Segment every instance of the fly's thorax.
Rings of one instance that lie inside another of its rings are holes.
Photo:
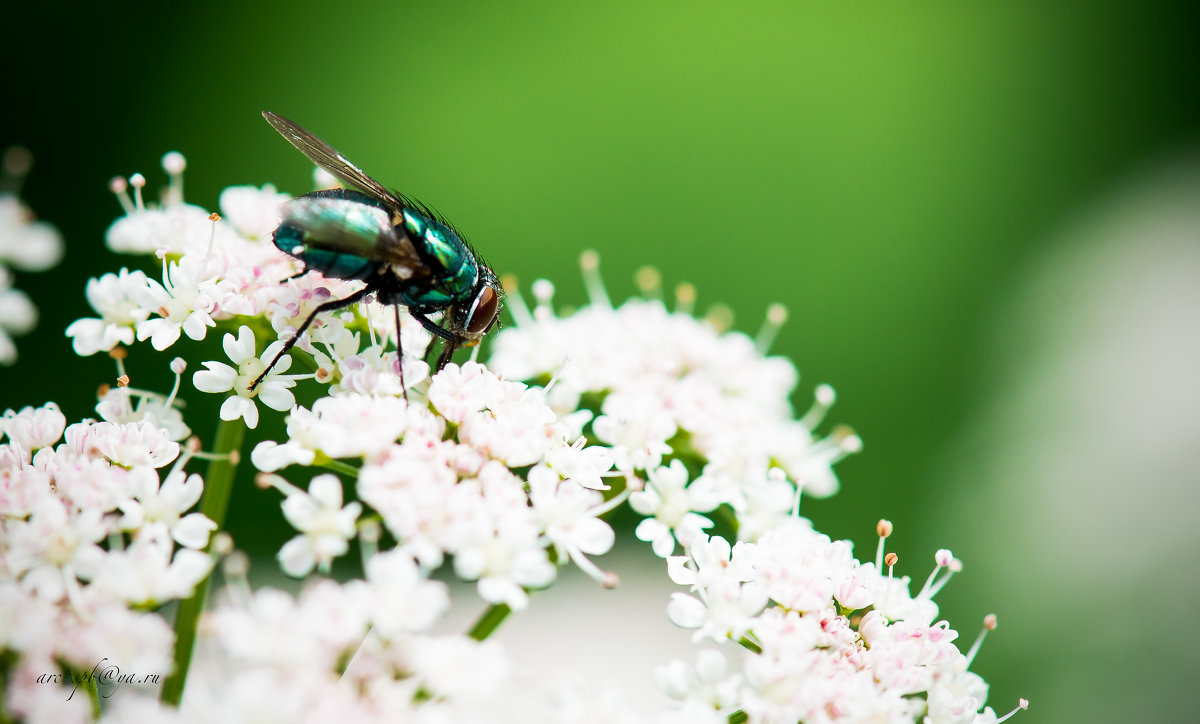
[[[454,230],[444,223],[414,209],[404,208],[396,232],[405,234],[411,241],[418,254],[429,269],[428,279],[418,287],[407,291],[413,305],[442,308],[469,298],[479,278],[478,264],[472,252]]]

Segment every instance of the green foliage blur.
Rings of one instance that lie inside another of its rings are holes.
[[[616,2],[603,4],[545,3],[235,3],[5,7],[5,85],[0,145],[25,144],[36,158],[23,194],[39,216],[58,225],[67,240],[68,258],[55,272],[17,276],[43,315],[35,333],[18,339],[20,361],[0,374],[0,408],[59,401],[70,421],[91,414],[97,386],[115,377],[110,359],[76,359],[62,329],[87,314],[85,280],[131,262],[104,249],[103,231],[121,211],[105,187],[109,177],[142,171],[158,189],[161,153],[177,149],[187,156],[186,199],[212,209],[225,185],[274,183],[295,194],[309,190],[311,166],[260,119],[264,108],[289,116],[328,140],[382,181],[431,204],[455,221],[498,273],[555,281],[561,306],[584,301],[576,260],[584,248],[598,249],[610,291],[619,299],[634,291],[633,272],[646,264],[662,270],[668,290],[683,280],[697,285],[700,309],[720,301],[735,310],[735,326],[754,334],[769,303],[782,301],[792,314],[773,351],[794,359],[803,376],[795,404],[805,409],[817,382],[833,383],[840,395],[830,420],[851,424],[865,440],[865,451],[838,466],[844,492],[827,501],[806,501],[804,510],[824,532],[858,541],[858,554],[869,557],[878,518],[897,524],[890,545],[922,580],[938,547],[950,547],[968,565],[938,601],[968,644],[985,612],[998,611],[1003,623],[973,667],[992,683],[991,703],[1003,712],[1022,694],[1035,702],[1021,722],[1071,719],[1071,712],[1043,682],[1037,662],[1081,633],[1064,624],[1060,641],[1021,637],[1026,621],[1003,617],[1006,596],[970,558],[993,544],[990,533],[1022,524],[976,509],[974,525],[944,526],[946,496],[973,481],[939,476],[946,445],[983,400],[1003,394],[1006,380],[986,377],[985,329],[1027,260],[1080,208],[1137,169],[1200,139],[1200,75],[1194,6],[1182,4],[1015,3],[875,4]],[[169,357],[134,353],[129,362],[138,387],[166,389]],[[276,498],[231,513],[230,524],[244,544],[277,508]],[[218,401],[191,391],[188,420],[214,420]],[[194,430],[210,444],[212,429]]]

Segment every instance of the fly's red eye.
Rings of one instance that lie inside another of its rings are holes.
[[[499,312],[499,296],[491,286],[484,285],[474,299],[465,324],[465,331],[471,336],[481,336],[489,329]]]

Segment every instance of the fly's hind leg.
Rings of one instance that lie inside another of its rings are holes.
[[[267,366],[265,370],[255,379],[249,387],[250,392],[256,388],[284,354],[288,353],[301,337],[318,315],[324,312],[332,311],[346,307],[359,301],[376,289],[369,285],[343,299],[330,301],[320,305],[309,315],[296,332],[284,345]]]

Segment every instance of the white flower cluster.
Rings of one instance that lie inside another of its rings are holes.
[[[692,292],[684,287],[679,309],[673,312],[657,299],[632,299],[614,309],[599,279],[595,257],[590,252],[583,259],[592,304],[567,317],[555,317],[552,307],[553,286],[543,280],[533,285],[538,306],[528,311],[519,295],[510,295],[517,326],[498,335],[489,367],[509,379],[538,380],[556,379],[547,401],[556,412],[566,415],[582,406],[596,414],[585,432],[612,447],[618,469],[640,487],[639,478],[646,481],[645,489],[634,493],[630,503],[645,519],[636,532],[663,557],[713,523],[705,514],[725,504],[738,518],[740,537],[749,540],[789,517],[798,489],[819,498],[833,494],[839,486],[831,464],[862,447],[859,438],[844,427],[821,439],[813,432],[834,400],[828,385],[818,386],[815,405],[796,420],[789,399],[799,377],[790,360],[763,355],[784,315],[774,308],[758,342],[738,332],[721,333],[712,322],[695,319],[688,311]]]
[[[150,416],[124,423],[111,413],[121,411],[120,396],[110,393],[97,409],[104,419],[68,425],[55,404],[4,412],[0,427],[7,439],[0,446],[0,650],[13,657],[13,673],[8,676],[7,713],[36,720],[77,721],[90,710],[83,696],[68,702],[68,690],[36,684],[37,677],[66,668],[76,673],[90,671],[100,660],[118,658],[124,665],[142,671],[168,671],[173,636],[162,616],[145,610],[188,595],[212,569],[212,559],[203,551],[216,524],[201,514],[188,511],[198,502],[204,487],[200,477],[183,472],[180,444]],[[176,461],[172,471],[162,469]]]
[[[738,712],[756,722],[874,721],[981,724],[997,720],[991,708],[983,709],[987,685],[966,670],[969,660],[952,643],[958,635],[940,620],[932,597],[962,565],[946,551],[939,551],[935,573],[915,597],[908,594],[908,578],[896,579],[884,567],[882,539],[877,562],[859,565],[848,541],[832,541],[797,514],[801,492],[823,496],[837,491],[831,464],[862,446],[857,436],[843,428],[820,440],[814,432],[834,398],[830,387],[818,386],[814,407],[795,420],[788,400],[798,376],[788,360],[763,356],[785,315],[773,308],[757,341],[737,333],[720,333],[711,321],[698,320],[689,313],[694,293],[686,285],[677,294],[680,309],[672,312],[658,299],[632,299],[614,309],[599,280],[595,256],[586,253],[583,264],[592,303],[574,314],[560,318],[552,310],[553,287],[544,281],[533,285],[537,304],[531,311],[513,294],[516,327],[498,335],[490,367],[511,379],[554,379],[549,402],[561,415],[582,405],[599,413],[583,431],[612,446],[618,468],[636,488],[644,475],[644,489],[631,493],[630,506],[645,517],[635,532],[666,560],[672,580],[691,589],[673,596],[667,614],[676,625],[696,630],[695,641],[740,642],[747,648],[741,673],[725,675],[725,658],[706,652],[694,670],[679,660],[658,671],[659,686],[681,703],[675,714],[683,721],[722,721]],[[725,505],[733,513],[731,524],[741,542],[731,547],[726,538],[705,533],[716,524],[707,514]],[[653,293],[658,281],[652,273],[646,286]],[[686,555],[670,555],[680,543]]]
[[[319,399],[311,410],[296,407],[287,418],[289,439],[285,443],[263,442],[255,448],[251,459],[260,470],[273,472],[291,464],[312,465],[316,460],[355,459],[358,499],[378,515],[388,532],[427,570],[437,569],[450,554],[458,577],[476,581],[483,599],[519,610],[527,605],[526,589],[547,587],[556,577],[555,563],[573,562],[604,583],[616,583],[586,557],[606,553],[614,543],[614,531],[597,516],[623,501],[624,495],[607,503],[596,489],[613,462],[607,448],[583,446],[575,421],[558,419],[545,403],[543,390],[501,380],[481,364],[449,365],[424,388],[428,405],[406,404],[402,398],[343,392]],[[293,508],[304,511],[287,517],[305,536],[281,550],[281,561],[286,572],[301,576],[346,550],[331,540],[354,535],[353,514],[334,524],[342,503],[340,487],[326,481],[327,494],[317,495],[317,478],[311,495],[283,487]]]
[[[812,529],[807,520],[795,518],[751,543],[730,544],[719,536],[695,541],[684,555],[667,559],[671,580],[689,587],[690,593],[674,593],[667,613],[676,625],[696,630],[695,640],[740,641],[746,648],[741,672],[726,676],[723,668],[701,661],[709,687],[688,686],[688,668],[680,661],[659,671],[659,683],[677,699],[719,715],[741,710],[755,722],[846,721],[910,722],[922,716],[927,724],[983,724],[997,720],[990,707],[981,712],[987,693],[986,682],[966,670],[976,651],[964,656],[953,644],[958,634],[944,621],[935,621],[939,610],[931,598],[962,565],[946,550],[937,553],[935,570],[915,597],[908,592],[909,578],[893,578],[890,565],[884,572],[882,539],[877,562],[862,564],[855,560],[848,541],[834,541]]]
[[[106,722],[326,721],[337,716],[366,721],[646,720],[606,693],[561,679],[530,681],[487,636],[506,614],[537,604],[529,592],[552,584],[560,567],[572,563],[607,587],[618,582],[591,559],[611,549],[616,534],[602,516],[626,502],[642,518],[634,533],[663,558],[671,580],[688,587],[665,606],[672,623],[695,631],[696,642],[738,642],[747,650],[736,672],[717,651],[702,652],[695,669],[677,660],[658,670],[657,682],[676,703],[655,721],[997,722],[985,704],[986,684],[966,670],[979,644],[964,656],[931,599],[960,564],[941,551],[934,574],[915,596],[880,550],[874,563],[859,564],[846,541],[831,541],[798,515],[801,493],[826,497],[839,487],[831,466],[862,443],[848,427],[816,432],[835,395],[819,385],[813,407],[798,417],[789,402],[799,377],[790,361],[765,355],[785,315],[773,307],[757,340],[692,316],[693,290],[681,288],[674,311],[655,297],[657,279],[642,273],[648,295],[613,307],[600,281],[593,254],[583,260],[591,303],[572,315],[555,315],[550,282],[534,283],[535,308],[511,293],[514,327],[497,334],[490,363],[451,364],[435,375],[417,355],[396,360],[397,341],[410,353],[426,350],[430,335],[406,315],[395,331],[390,310],[370,303],[322,316],[253,390],[249,388],[318,304],[348,296],[361,284],[310,274],[266,240],[287,197],[271,188],[230,188],[221,195],[222,217],[182,202],[182,155],[162,159],[171,181],[158,208],[144,203],[142,176],[112,183],[127,213],[107,231],[111,249],[161,259],[161,281],[128,268],[89,281],[87,297],[98,316],[75,321],[68,330],[79,355],[110,351],[123,375],[124,347],[141,341],[159,352],[219,329],[228,361],[200,360],[191,379],[198,391],[226,396],[219,413],[223,426],[258,426],[262,406],[286,415],[286,440],[258,442],[250,456],[261,485],[283,493],[282,514],[296,534],[279,544],[278,561],[285,574],[308,579],[297,597],[270,588],[252,592],[243,554],[226,555],[218,608],[201,619],[202,645],[180,709],[140,696],[115,698],[103,715]],[[10,443],[0,447],[1,610],[26,623],[0,631],[0,647],[18,654],[18,666],[89,665],[95,645],[66,654],[61,623],[40,650],[25,633],[44,630],[45,611],[86,622],[88,607],[107,601],[131,621],[105,656],[138,646],[145,669],[166,672],[170,634],[157,614],[139,612],[184,595],[209,574],[211,521],[193,512],[202,487],[177,443],[190,433],[174,402],[186,364],[175,359],[176,389],[164,397],[123,386],[106,392],[97,409],[103,420],[66,427],[56,408],[14,413],[4,420]],[[467,635],[434,633],[448,605],[447,588],[429,577],[443,566],[475,586],[489,608]],[[16,717],[88,721],[91,712],[63,714],[41,689],[28,687],[4,705]],[[354,545],[362,552],[365,576],[341,584],[321,577]],[[294,392],[303,381],[316,401],[298,407]]]
[[[13,275],[10,267],[23,271],[44,271],[58,264],[63,254],[63,241],[57,229],[48,223],[37,220],[32,212],[15,193],[5,190],[9,186],[19,186],[33,159],[27,150],[20,147],[8,149],[3,158],[3,170],[0,176],[0,365],[12,365],[18,357],[12,336],[28,333],[37,323],[37,308],[25,293],[13,287]]]
[[[296,597],[268,587],[220,604],[206,622],[219,658],[207,662],[221,669],[221,679],[196,681],[197,690],[177,712],[145,698],[120,699],[104,721],[125,724],[222,721],[290,724],[342,720],[358,722],[477,722],[574,721],[635,722],[642,719],[618,700],[607,699],[599,686],[578,687],[563,676],[540,681],[519,674],[497,641],[480,641],[463,634],[437,634],[430,631],[449,607],[449,594],[444,583],[427,580],[415,561],[401,550],[373,554],[366,562],[364,579],[338,584],[328,580],[314,580]]]

